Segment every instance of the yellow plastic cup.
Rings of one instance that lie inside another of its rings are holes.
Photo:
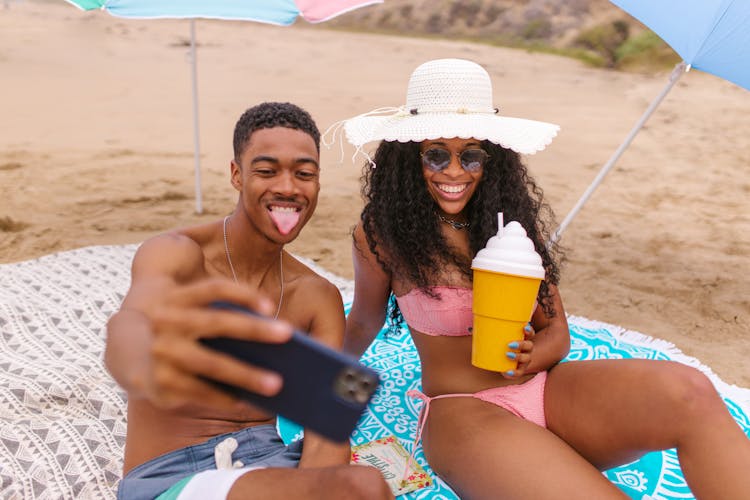
[[[517,360],[512,360],[507,357],[507,352],[516,351],[508,348],[510,342],[524,340],[524,326],[530,321],[535,305],[539,287],[542,280],[538,278],[519,276],[477,269],[473,269],[473,320],[472,365],[487,370],[502,372],[517,369]]]

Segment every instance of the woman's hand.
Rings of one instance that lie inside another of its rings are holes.
[[[524,328],[524,340],[520,342],[515,341],[508,344],[509,351],[506,354],[509,359],[518,361],[516,369],[507,371],[502,373],[503,377],[509,379],[515,379],[527,374],[527,370],[532,358],[532,353],[534,346],[535,329],[528,322]]]

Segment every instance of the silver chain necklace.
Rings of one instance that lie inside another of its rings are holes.
[[[458,230],[466,229],[470,227],[470,222],[460,222],[446,218],[441,213],[437,213],[439,219],[444,223],[450,225],[453,229]]]
[[[227,259],[235,283],[239,283],[233,265],[231,258],[227,240],[227,222],[230,216],[226,216],[223,221],[223,234],[224,246]],[[273,319],[277,320],[282,306],[284,294],[283,264],[283,248],[280,252],[280,265],[279,269],[280,275],[280,295],[277,309]]]

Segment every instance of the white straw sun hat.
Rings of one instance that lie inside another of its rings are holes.
[[[409,81],[405,106],[380,109],[343,121],[346,139],[360,150],[364,144],[374,141],[397,141],[401,142],[431,140],[442,138],[472,138],[489,141],[522,154],[532,154],[545,148],[557,134],[559,126],[548,123],[504,116],[493,106],[493,95],[490,77],[484,68],[471,61],[459,59],[438,59],[424,63],[414,70]]]

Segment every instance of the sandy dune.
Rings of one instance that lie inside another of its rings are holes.
[[[64,2],[23,2],[0,8],[0,262],[13,262],[83,245],[135,243],[165,229],[217,218],[231,210],[237,197],[228,180],[232,128],[244,108],[264,100],[288,100],[306,107],[324,128],[339,119],[382,106],[402,104],[409,72],[425,59],[462,56],[483,64],[493,76],[497,104],[505,114],[560,123],[563,132],[548,150],[527,159],[561,220],[665,83],[668,74],[638,75],[591,69],[569,59],[459,42],[412,39],[327,31],[324,26],[281,28],[250,23],[198,21],[197,28],[204,215],[194,214],[192,113],[187,21],[133,21],[113,18],[102,12],[82,13]],[[684,76],[564,235],[568,256],[561,289],[569,313],[619,325],[667,340],[709,365],[726,381],[750,388],[748,327],[750,323],[750,116],[750,93],[718,78],[695,71]],[[317,215],[290,249],[345,277],[352,278],[349,231],[358,216],[360,160],[353,166],[350,149],[345,147],[343,164],[336,148],[323,152],[323,187]]]

